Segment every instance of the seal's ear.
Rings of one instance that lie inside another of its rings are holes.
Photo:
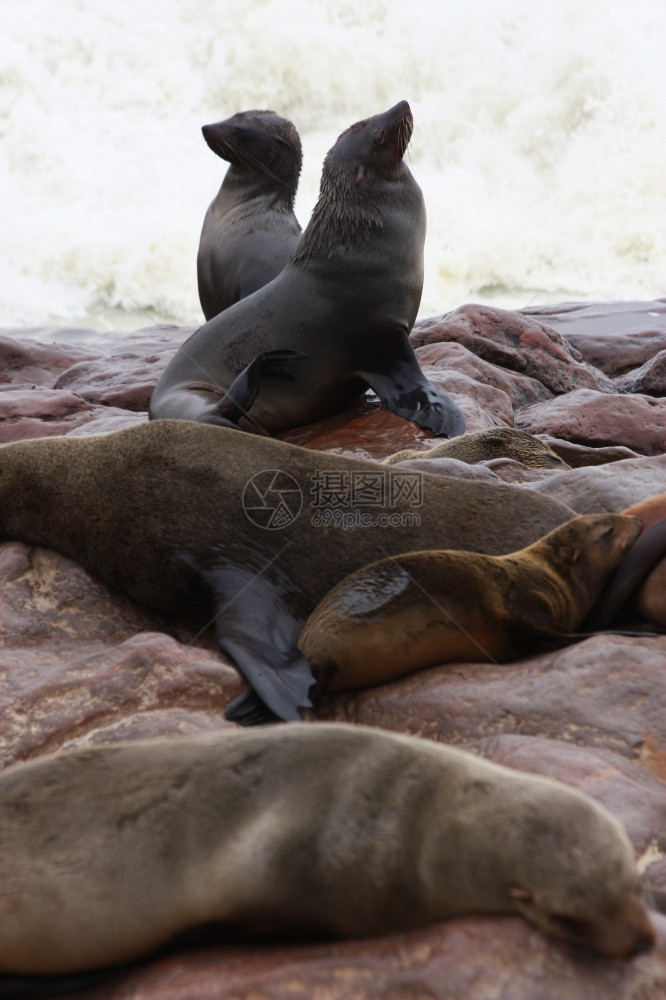
[[[515,901],[523,901],[523,902],[532,900],[532,894],[527,890],[521,887],[511,887],[510,894],[511,898]]]
[[[363,164],[359,164],[357,168],[356,175],[355,179],[357,184],[360,183],[363,178],[365,170],[365,166]]]

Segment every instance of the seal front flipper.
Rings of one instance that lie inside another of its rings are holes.
[[[381,359],[381,369],[376,364],[377,359],[373,359],[373,366],[357,372],[377,394],[385,407],[403,418],[411,420],[439,435],[444,435],[450,438],[463,434],[467,428],[463,413],[451,397],[431,383],[423,374],[406,334],[402,333],[399,341],[388,347]]]
[[[308,662],[297,646],[303,623],[290,613],[284,602],[282,588],[289,586],[288,581],[275,582],[262,575],[263,569],[254,571],[249,566],[231,562],[227,559],[200,572],[214,595],[216,609],[215,624],[217,641],[221,650],[231,657],[244,677],[264,706],[279,719],[286,721],[300,721],[299,707],[310,707],[309,690],[315,682]],[[262,716],[256,712],[256,702],[240,697],[225,712],[226,717],[245,724],[271,721],[270,714]]]
[[[237,426],[240,418],[247,415],[258,395],[261,377],[276,377],[293,380],[295,376],[291,370],[291,361],[306,358],[305,353],[297,350],[272,350],[259,353],[233,382],[226,394],[215,407],[213,412],[205,418],[204,422],[223,423],[230,426]]]

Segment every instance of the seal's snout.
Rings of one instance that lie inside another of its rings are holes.
[[[208,124],[204,125],[201,130],[204,138],[210,149],[219,156],[224,159],[228,159],[228,144],[227,146],[228,137],[227,130],[223,126],[227,123],[221,122],[220,123]]]
[[[407,101],[401,101],[375,120],[391,138],[391,142],[400,159],[403,156],[411,138],[413,129],[413,118],[410,107]]]
[[[410,134],[413,127],[413,117],[408,101],[402,101],[395,105],[378,118],[386,128],[409,128]]]

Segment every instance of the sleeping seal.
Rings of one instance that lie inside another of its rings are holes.
[[[306,658],[296,647],[304,622],[328,591],[348,574],[390,554],[433,548],[451,548],[499,554],[522,548],[574,516],[573,511],[550,497],[509,485],[421,475],[364,461],[311,451],[273,439],[190,421],[153,421],[105,435],[24,440],[0,446],[0,539],[45,546],[63,553],[138,603],[181,616],[189,612],[200,625],[214,619],[219,646],[233,660],[256,693],[243,695],[228,716],[243,721],[243,708],[267,710],[284,719],[299,719],[298,708],[310,704],[308,693],[313,680]]]
[[[500,557],[461,551],[423,551],[395,555],[365,566],[338,583],[308,619],[299,643],[321,688],[336,691],[376,685],[425,667],[451,662],[505,662],[525,654],[544,638],[567,635],[576,630],[597,600],[611,574],[642,529],[638,518],[607,514],[576,517],[524,549]]]
[[[313,934],[349,938],[406,930],[466,913],[522,914],[546,933],[625,960],[651,947],[656,934],[642,900],[633,849],[619,821],[592,799],[552,779],[515,772],[465,752],[420,739],[344,724],[308,724],[229,731],[188,739],[120,743],[48,756],[8,768],[0,777],[0,971],[51,974],[106,967],[144,955],[186,929],[212,923],[234,925],[247,933]]]

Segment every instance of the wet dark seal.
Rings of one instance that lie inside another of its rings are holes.
[[[299,241],[301,228],[294,213],[294,203],[302,162],[301,141],[295,126],[272,111],[250,110],[236,114],[222,122],[203,126],[202,131],[208,146],[219,156],[230,164],[218,193],[206,212],[202,229],[197,259],[198,290],[202,309],[207,320],[271,281],[285,266]]]
[[[180,616],[190,614],[199,626],[214,619],[219,646],[236,664],[252,688],[229,711],[229,717],[245,722],[274,717],[297,720],[299,707],[310,705],[311,669],[297,644],[305,621],[324,596],[346,575],[387,555],[420,550],[425,546],[500,554],[522,548],[574,516],[569,507],[545,495],[504,484],[419,475],[365,461],[316,452],[257,435],[183,420],[147,422],[112,434],[81,437],[57,437],[20,441],[0,447],[0,537],[52,548],[73,559],[136,602]],[[334,499],[346,490],[349,512],[360,518],[358,531],[338,514]],[[385,508],[376,507],[377,488],[385,492]]]
[[[370,386],[388,409],[436,433],[451,437],[464,432],[465,420],[456,403],[424,377],[408,338],[420,305],[423,280],[423,253],[426,219],[422,193],[403,159],[414,126],[408,103],[402,102],[388,111],[354,125],[341,135],[326,157],[318,200],[309,223],[289,263],[274,280],[205,324],[182,346],[159,379],[150,403],[151,418],[177,418],[217,423],[217,404],[236,375],[260,352],[277,349],[302,350],[307,358],[293,365],[294,383],[263,379],[250,416],[271,434],[339,413]]]

